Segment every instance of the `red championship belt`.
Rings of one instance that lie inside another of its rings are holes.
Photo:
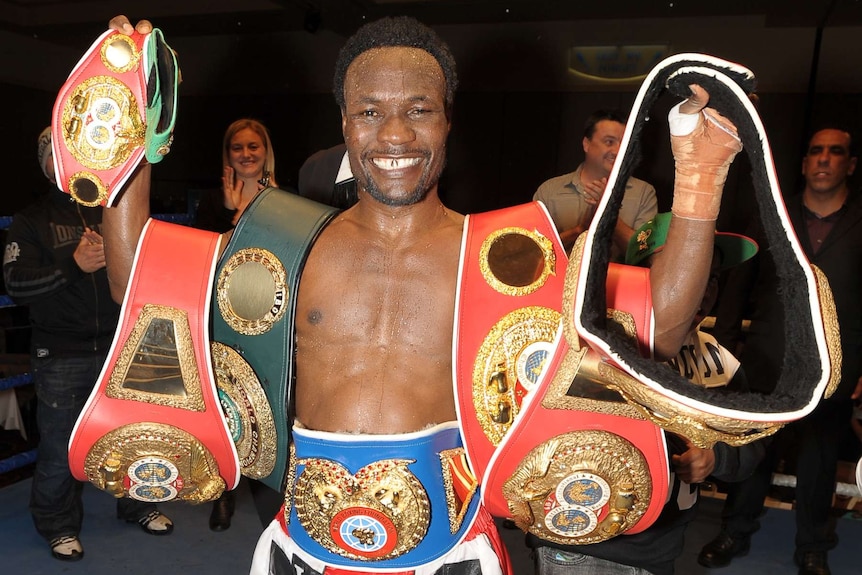
[[[136,499],[155,502],[175,499],[193,502],[215,500],[225,488],[233,489],[239,481],[239,464],[235,446],[221,411],[212,369],[208,331],[211,288],[220,239],[218,234],[150,219],[142,234],[115,338],[97,384],[77,422],[70,441],[69,460],[73,475],[80,480],[86,480],[118,497],[129,496]]]
[[[561,313],[568,263],[551,220],[539,203],[468,217],[462,254],[457,321],[456,386],[460,421],[470,461],[477,476],[483,476],[483,501],[492,514],[513,517],[518,525],[544,539],[566,544],[595,543],[626,532],[635,533],[647,528],[659,515],[668,493],[669,469],[663,431],[645,419],[612,388],[619,371],[581,344],[567,311]],[[652,307],[648,269],[611,265],[607,285],[608,323],[642,353],[649,354],[652,335]],[[576,346],[563,339],[561,324],[568,325]],[[567,286],[577,285],[576,268],[568,270]],[[517,227],[507,226],[506,222],[519,222]]]
[[[533,391],[523,402],[521,413],[495,453],[485,475],[483,501],[492,514],[512,516],[517,525],[543,539],[563,544],[580,545],[603,541],[624,533],[635,534],[649,527],[661,513],[669,490],[669,465],[664,435],[660,427],[645,419],[615,389],[620,378],[630,377],[605,361],[578,338],[571,315],[571,309],[563,307],[563,323]],[[648,353],[652,330],[652,303],[648,269],[611,264],[607,281],[608,324],[633,347]],[[576,256],[567,272],[565,291],[568,295],[575,285],[579,260]]]
[[[472,469],[481,478],[494,451],[517,417],[522,399],[535,384],[544,362],[550,355],[553,340],[559,326],[566,255],[550,216],[540,203],[530,203],[501,210],[467,216],[465,223],[456,318],[456,348],[455,379],[457,401],[464,442]]]
[[[491,514],[511,517],[519,527],[543,539],[561,544],[578,545],[600,542],[624,533],[633,534],[648,528],[659,516],[668,496],[669,466],[663,430],[651,422],[640,418],[637,411],[606,386],[613,381],[614,368],[602,362],[597,354],[586,346],[576,350],[569,347],[561,332],[552,357],[538,385],[524,403],[519,417],[490,462],[484,483],[483,501]]]
[[[110,29],[101,35],[76,65],[58,94],[52,113],[52,145],[57,186],[86,206],[111,205],[116,195],[141,161],[158,162],[170,149],[175,118],[178,70],[174,53],[165,43],[159,28],[148,34],[133,33],[129,36]]]

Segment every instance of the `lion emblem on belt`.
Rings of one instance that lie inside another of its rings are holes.
[[[354,475],[339,463],[327,459],[312,458],[297,460],[297,466],[305,466],[297,478],[294,495],[295,505],[299,521],[312,538],[331,552],[356,560],[374,561],[397,557],[415,548],[426,534],[430,521],[430,506],[427,494],[418,479],[407,467],[414,460],[402,459],[382,460],[365,465]]]

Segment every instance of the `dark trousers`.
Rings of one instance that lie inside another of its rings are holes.
[[[799,552],[824,551],[834,548],[837,542],[830,520],[830,512],[835,486],[835,480],[840,444],[848,429],[853,406],[850,400],[823,400],[810,415],[785,427],[771,444],[763,461],[751,477],[739,483],[730,484],[722,515],[724,528],[731,536],[737,538],[752,535],[759,527],[759,521],[770,486],[771,478],[782,445],[789,445],[796,458],[796,474],[797,482],[795,494],[796,547]]]
[[[37,531],[48,541],[59,536],[80,534],[83,518],[82,484],[71,475],[68,459],[68,444],[75,422],[96,382],[104,359],[101,355],[94,354],[90,356],[32,358],[32,375],[37,398],[37,425],[40,436],[36,465],[31,488],[30,510]],[[117,500],[117,514],[120,519],[137,520],[156,508],[155,504],[125,498]]]

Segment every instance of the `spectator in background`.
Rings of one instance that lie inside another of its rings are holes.
[[[834,297],[840,331],[842,354],[841,382],[832,397],[822,400],[812,413],[782,429],[757,471],[748,481],[730,486],[722,515],[722,529],[716,538],[703,547],[697,561],[707,567],[724,567],[734,558],[748,553],[752,534],[760,528],[758,517],[762,512],[782,437],[793,436],[796,461],[796,548],[794,556],[800,575],[830,575],[826,553],[838,544],[829,516],[834,492],[839,447],[844,436],[849,433],[852,408],[851,396],[859,396],[858,383],[862,374],[862,245],[862,195],[850,191],[847,180],[856,168],[857,158],[855,143],[850,132],[842,127],[828,127],[817,131],[811,136],[802,164],[805,186],[803,192],[788,199],[786,205],[793,228],[808,259],[826,275]],[[769,250],[762,250],[760,256],[734,270],[728,279],[718,311],[715,334],[722,344],[732,349],[740,338],[742,318],[747,315],[746,304],[751,294],[750,327],[740,355],[752,389],[768,392],[775,386],[785,353],[799,353],[784,337],[779,282],[772,259],[762,255]],[[754,229],[751,235],[758,239],[763,233]]]
[[[222,152],[223,160],[222,188],[205,194],[199,204],[195,221],[196,228],[222,233],[233,229],[242,213],[259,192],[268,187],[276,187],[274,151],[267,128],[257,120],[245,118],[234,121],[227,127],[223,140]],[[226,489],[214,503],[209,520],[209,528],[214,531],[223,531],[229,529],[235,508],[235,492]],[[267,524],[281,503],[282,496],[258,482],[250,481],[250,487],[263,524]]]
[[[112,300],[106,275],[104,248],[101,235],[102,207],[83,207],[53,186],[37,202],[15,215],[7,236],[3,266],[3,274],[8,293],[19,305],[28,305],[31,328],[31,364],[34,387],[38,401],[37,426],[40,437],[36,466],[32,482],[30,508],[36,529],[49,543],[53,557],[67,562],[83,558],[84,551],[79,539],[83,518],[82,484],[71,475],[68,460],[68,442],[77,419],[97,380],[112,340],[119,316],[119,306]],[[169,535],[174,527],[171,520],[157,510],[156,505],[128,498],[117,499],[117,517],[130,522],[137,522],[145,532],[154,535]],[[50,128],[46,128],[38,138],[38,157],[43,173],[51,183],[55,184]]]
[[[556,225],[566,250],[570,250],[578,236],[589,227],[605,188],[619,149],[625,129],[625,120],[618,112],[599,110],[590,115],[585,124],[583,142],[584,160],[575,171],[546,181],[535,192],[533,199],[544,203]],[[613,260],[622,261],[630,239],[634,231],[657,213],[657,202],[655,188],[645,181],[633,177],[628,180],[613,237],[611,256]]]
[[[231,230],[235,225],[244,209],[256,196],[258,192],[268,187],[278,187],[275,177],[275,162],[272,144],[267,128],[255,119],[238,119],[228,127],[224,135],[222,152],[223,160],[222,189],[204,195],[200,200],[195,221],[195,227],[221,233]]]

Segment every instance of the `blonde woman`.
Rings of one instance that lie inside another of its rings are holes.
[[[267,187],[277,187],[275,176],[275,160],[271,141],[267,128],[256,120],[247,118],[234,121],[227,129],[224,136],[222,149],[223,163],[222,188],[221,193],[206,194],[201,200],[196,217],[196,227],[222,233],[234,227],[243,211],[259,192]]]

